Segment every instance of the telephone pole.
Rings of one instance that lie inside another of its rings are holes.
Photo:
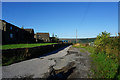
[[[77,28],[76,30],[76,44],[77,42]]]

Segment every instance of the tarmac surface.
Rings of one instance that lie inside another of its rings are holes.
[[[54,72],[55,74],[44,77],[44,78],[48,77],[48,80],[53,80],[55,79],[62,80],[60,79],[64,80],[72,78],[72,79],[75,78],[73,79],[88,78],[92,78],[93,73],[91,72],[90,67],[91,69],[91,64],[90,53],[85,50],[86,49],[80,48],[76,48],[70,47],[68,51],[67,51],[68,53],[64,56],[60,58],[54,58],[55,62],[56,62],[54,66],[53,65]],[[84,50],[84,52],[80,52],[80,49]],[[47,74],[49,74],[48,72]]]
[[[55,78],[59,80],[59,79],[63,79],[65,80],[69,78],[90,78],[92,74],[91,70],[90,72],[91,62],[90,57],[90,53],[86,51],[84,53],[79,51],[81,50],[79,49],[83,49],[81,48],[74,48],[71,46],[70,46],[58,52],[57,53],[42,57],[29,60],[18,63],[13,64],[8,66],[3,66],[2,70],[3,72],[3,78],[48,78],[46,79],[51,80]]]
[[[66,55],[68,50],[71,46],[70,46],[68,47],[67,47],[64,49],[60,51],[55,54],[53,54],[43,57],[33,59],[24,61],[22,62],[17,63],[7,66],[3,66],[2,69],[2,78],[24,78],[28,77],[32,78],[30,77],[35,78],[42,78],[43,75],[44,77],[44,73],[48,72],[49,66],[53,65],[55,64],[54,60],[50,60],[53,58],[62,57]]]

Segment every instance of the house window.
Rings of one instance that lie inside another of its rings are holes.
[[[16,31],[18,32],[18,28]]]
[[[11,38],[13,38],[13,34],[11,32],[10,37]]]
[[[11,25],[10,30],[12,30],[12,26]]]
[[[39,38],[39,35],[37,35],[37,38]]]

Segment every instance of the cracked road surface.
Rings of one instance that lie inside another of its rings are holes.
[[[54,66],[53,65],[54,71],[54,73],[57,73],[53,75],[49,75],[48,80],[52,80],[52,79],[54,80],[54,78],[59,79],[63,79],[65,80],[71,78],[91,78],[92,74],[91,70],[90,72],[91,62],[90,57],[89,55],[91,54],[84,49],[80,48],[76,48],[70,47],[68,51],[66,52],[68,52],[65,56],[57,58],[54,58],[55,62],[56,62]],[[84,52],[80,52],[80,49],[84,50]]]
[[[25,61],[18,63],[13,64],[8,66],[3,66],[2,70],[3,74],[2,78],[24,78],[28,77],[33,78],[47,78],[48,80],[54,78],[61,78],[65,79],[72,78],[89,78],[91,77],[87,75],[89,74],[89,75],[93,74],[90,72],[90,64],[91,66],[90,61],[91,63],[89,55],[91,54],[86,51],[83,53],[84,52],[79,52],[81,51],[79,50],[83,48],[74,48],[71,46],[68,47],[54,54],[49,55],[44,57],[37,58]],[[55,70],[51,70],[50,70],[50,66],[53,66],[53,68],[51,68]],[[50,76],[51,71],[55,72],[51,75]]]
[[[24,61],[17,63],[7,66],[3,66],[2,69],[2,78],[24,78],[28,77],[33,78],[42,78],[44,75],[44,73],[48,72],[49,65],[50,66],[55,64],[54,60],[51,59],[53,58],[62,57],[66,55],[68,50],[71,46],[69,46],[64,49],[54,54],[53,54],[43,57],[33,59]]]
[[[79,52],[81,51],[79,50],[83,48],[72,48],[75,50],[73,51],[78,51],[78,53],[76,53],[75,64],[76,69],[74,71],[68,78],[91,78],[92,74],[91,70],[90,72],[91,64],[90,53],[88,52],[84,49],[82,49],[86,52]]]

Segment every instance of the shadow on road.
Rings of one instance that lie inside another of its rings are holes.
[[[38,58],[43,57],[54,54],[66,48],[67,47],[69,46],[65,46],[65,47],[60,48],[54,51],[53,51],[42,55]]]
[[[73,70],[77,67],[73,67],[68,70],[68,71],[64,73],[64,71],[57,73],[59,74],[52,75],[47,78],[47,80],[66,80],[71,74],[72,72],[73,74]]]

